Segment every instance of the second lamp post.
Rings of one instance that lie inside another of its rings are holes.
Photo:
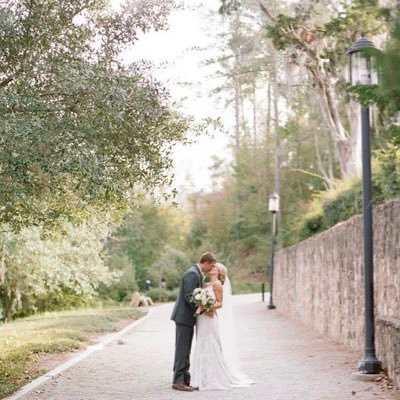
[[[373,252],[373,223],[372,200],[371,163],[370,114],[369,107],[365,105],[361,105],[361,120],[362,158],[363,210],[363,231],[364,253],[364,296],[365,341],[364,356],[359,365],[359,369],[362,373],[373,374],[379,373],[381,369],[381,362],[377,359],[375,351],[375,332],[374,309],[374,275]],[[351,85],[356,86],[365,86],[377,84],[378,79],[376,65],[376,57],[377,51],[373,43],[366,38],[362,34],[360,39],[356,41],[348,52],[349,58],[349,80]]]
[[[276,308],[273,302],[273,289],[274,267],[274,258],[275,244],[276,226],[276,222],[277,212],[279,212],[279,204],[280,198],[278,194],[274,192],[270,195],[269,200],[269,210],[272,214],[271,233],[271,246],[270,261],[269,276],[270,296],[269,300],[268,309],[274,309]]]

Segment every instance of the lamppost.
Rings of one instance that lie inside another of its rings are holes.
[[[375,351],[374,299],[374,278],[373,255],[373,216],[372,211],[371,166],[370,123],[370,112],[368,106],[361,105],[362,167],[363,203],[363,226],[364,258],[364,291],[365,313],[365,346],[363,359],[359,362],[359,371],[368,374],[372,374],[379,373],[381,369],[381,362],[377,359]],[[352,86],[377,84],[378,79],[376,64],[376,56],[378,51],[375,47],[373,43],[366,38],[362,34],[360,39],[353,43],[352,48],[348,51],[349,59],[349,81]]]
[[[272,215],[271,234],[271,242],[270,265],[270,272],[269,276],[270,280],[270,296],[269,300],[268,309],[274,309],[276,308],[273,302],[273,286],[274,264],[274,249],[275,245],[276,223],[276,215],[279,210],[279,204],[280,198],[278,194],[274,192],[269,197],[269,206],[268,208]]]

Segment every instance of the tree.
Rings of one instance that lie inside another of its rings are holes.
[[[81,301],[88,297],[96,295],[100,284],[109,285],[119,277],[118,273],[110,271],[104,261],[103,251],[103,242],[107,229],[107,225],[94,220],[77,226],[67,223],[62,224],[63,235],[55,237],[43,239],[43,229],[38,227],[24,228],[18,233],[10,231],[3,232],[0,238],[0,252],[1,256],[0,275],[0,304],[7,319],[11,318],[18,313],[27,314],[37,311],[49,310],[54,306],[62,307],[68,306],[71,299]]]
[[[140,199],[140,206],[130,211],[125,217],[121,225],[114,230],[107,245],[107,250],[112,259],[119,258],[123,255],[127,256],[137,284],[139,288],[143,290],[145,286],[144,281],[150,278],[159,277],[160,270],[159,266],[170,263],[170,268],[173,269],[174,263],[172,259],[169,259],[164,262],[160,260],[162,254],[172,254],[179,255],[184,249],[183,239],[184,231],[184,220],[181,220],[174,208],[160,205],[153,202],[147,199]],[[171,275],[165,266],[164,270]]]
[[[39,1],[5,0],[0,7],[0,146],[0,202],[1,206],[0,223],[8,223],[12,228],[53,222],[62,218],[70,219],[90,215],[93,208],[107,210],[127,203],[129,192],[138,184],[149,189],[169,181],[168,169],[171,164],[171,145],[183,139],[188,124],[170,106],[167,93],[161,85],[152,79],[145,64],[124,65],[120,60],[120,50],[136,41],[140,31],[165,28],[167,13],[175,6],[168,0],[126,1],[119,11],[112,11],[107,1],[101,2],[91,0]]]
[[[307,71],[312,82],[315,87],[314,93],[319,97],[322,114],[329,128],[336,152],[336,156],[340,166],[341,176],[347,178],[361,173],[360,160],[360,127],[358,121],[358,105],[352,102],[346,102],[342,88],[343,78],[343,65],[346,52],[351,42],[355,40],[361,29],[372,35],[385,32],[386,27],[381,8],[377,0],[359,0],[349,3],[341,13],[339,4],[336,0],[298,2],[294,2],[286,12],[278,12],[269,5],[267,7],[262,0],[255,0],[246,6],[257,7],[264,16],[266,21],[265,28],[275,48],[280,52],[290,56],[287,61]],[[240,2],[232,1],[224,5],[225,11],[228,7],[237,8]]]
[[[400,60],[400,6],[398,5],[390,10],[388,10],[388,17],[391,28],[391,34],[386,49],[381,58],[381,69],[380,78],[382,82],[380,95],[379,98],[379,103],[382,111],[386,110],[385,116],[393,123],[392,119],[395,115],[398,119],[398,114],[400,111],[400,72],[398,67]]]

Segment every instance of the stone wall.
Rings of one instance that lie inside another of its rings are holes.
[[[314,329],[319,332],[360,351],[360,359],[364,348],[364,310],[362,216],[356,216],[326,231],[293,246],[282,250],[276,254],[274,281],[274,303],[280,311]],[[374,209],[374,247],[375,281],[376,332],[376,342],[377,354],[392,379],[400,386],[400,199],[383,204]]]

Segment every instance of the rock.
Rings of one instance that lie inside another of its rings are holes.
[[[140,300],[140,304],[138,305],[143,306],[147,306],[149,305],[146,297],[145,296],[141,296]]]
[[[154,306],[154,303],[150,297],[145,298],[147,299],[148,305],[152,306],[153,304]]]
[[[132,297],[129,305],[132,307],[138,307],[140,305],[141,301],[141,297],[139,293],[137,292],[135,292]]]
[[[137,292],[135,292],[132,297],[131,301],[130,302],[130,306],[132,307],[147,306],[154,305],[154,304],[151,298],[141,294]]]

